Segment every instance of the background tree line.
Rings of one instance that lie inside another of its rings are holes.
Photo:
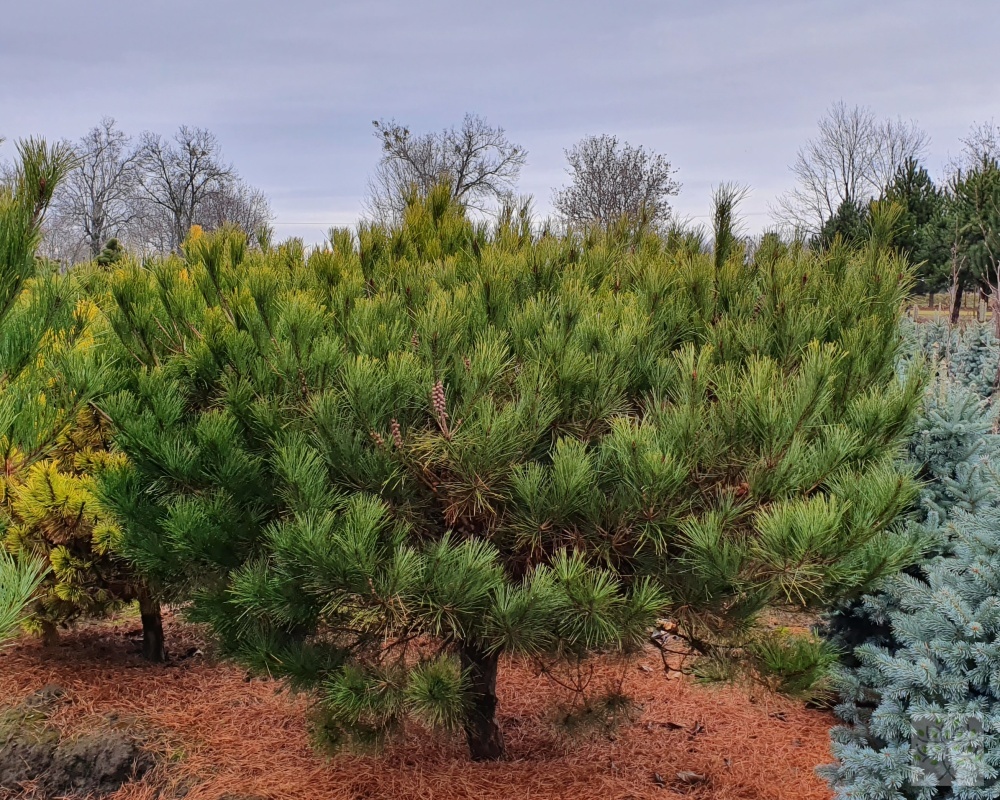
[[[871,232],[873,204],[887,202],[899,205],[900,213],[891,226],[889,242],[917,265],[915,291],[922,293],[949,292],[953,322],[957,320],[964,292],[977,291],[989,299],[995,312],[1000,306],[1000,131],[994,123],[976,124],[962,143],[962,151],[935,180],[925,164],[930,137],[913,121],[878,117],[870,108],[837,102],[818,123],[818,135],[802,146],[791,167],[797,185],[775,201],[773,212],[778,228],[757,238],[797,239],[816,249],[829,249],[838,237],[847,242],[864,240]],[[528,152],[480,117],[468,115],[460,127],[416,136],[397,121],[376,121],[373,125],[383,153],[370,181],[369,214],[382,221],[398,220],[406,203],[407,189],[423,194],[440,181],[451,187],[451,197],[470,209],[495,213],[515,198],[516,183]],[[717,229],[733,233],[731,226],[712,221],[707,231],[675,218],[670,201],[680,190],[673,165],[665,156],[606,134],[586,136],[565,151],[568,183],[552,191],[553,218],[547,224],[565,228],[609,227],[624,222],[633,229],[650,229],[723,254],[731,244],[717,239]],[[714,209],[731,209],[745,197],[748,189],[727,183],[717,188]]]
[[[119,128],[113,118],[106,117],[77,142],[65,144],[73,156],[72,166],[55,195],[46,223],[43,251],[50,257],[69,264],[98,257],[111,239],[139,253],[177,251],[193,224],[212,231],[226,223],[236,225],[254,240],[268,233],[273,214],[265,194],[242,179],[233,165],[225,159],[217,136],[203,128],[182,125],[170,139],[148,131],[133,138]]]
[[[957,319],[964,292],[977,291],[995,303],[1000,294],[1000,165],[1000,130],[992,123],[975,126],[942,177],[932,178],[924,162],[929,136],[912,121],[877,117],[870,108],[835,103],[818,124],[818,135],[803,145],[791,167],[797,186],[777,199],[773,211],[785,237],[802,238],[814,248],[829,248],[837,237],[854,241],[868,234],[872,202],[892,201],[903,211],[892,232],[892,243],[917,264],[918,293],[950,292],[953,319]],[[148,131],[132,138],[107,117],[77,142],[68,146],[74,162],[55,197],[45,225],[42,253],[67,265],[100,257],[111,240],[105,261],[122,249],[141,253],[178,251],[193,224],[212,231],[229,222],[244,231],[252,243],[270,237],[273,213],[263,192],[247,183],[224,157],[218,138],[206,129],[182,125],[170,139]],[[385,223],[400,221],[411,195],[426,196],[434,186],[447,185],[451,199],[472,212],[495,217],[505,206],[529,206],[530,200],[516,196],[517,182],[528,156],[527,150],[481,116],[467,114],[460,125],[421,134],[390,118],[372,123],[382,153],[369,180],[365,217]],[[568,183],[553,190],[551,227],[584,229],[625,223],[635,229],[681,229],[690,241],[710,242],[715,234],[678,222],[669,201],[681,190],[672,163],[663,155],[605,133],[585,137],[565,151]]]
[[[170,139],[148,131],[134,138],[120,129],[114,119],[108,116],[75,143],[63,143],[74,160],[54,199],[45,224],[42,253],[67,265],[98,258],[112,239],[112,252],[120,248],[140,253],[178,252],[192,225],[212,231],[228,223],[240,228],[252,242],[270,236],[273,213],[265,193],[243,180],[233,164],[226,160],[217,137],[207,129],[182,125]],[[364,210],[369,218],[383,222],[400,221],[410,194],[424,195],[440,183],[449,186],[450,198],[470,211],[492,214],[516,199],[515,187],[528,155],[524,147],[511,141],[502,127],[490,125],[484,117],[467,114],[460,126],[417,135],[396,120],[378,120],[372,123],[382,154],[371,176]],[[585,137],[566,151],[570,184],[554,192],[553,202],[558,220],[567,226],[608,225],[622,218],[658,226],[671,218],[670,199],[681,187],[672,177],[675,170],[664,156],[604,134]]]
[[[975,125],[961,142],[962,149],[935,181],[924,164],[929,138],[911,121],[877,118],[872,109],[842,103],[834,104],[819,124],[819,134],[800,150],[791,169],[796,178],[796,187],[778,199],[774,211],[777,219],[819,248],[829,247],[838,236],[846,240],[860,240],[869,234],[872,204],[888,200],[901,206],[902,214],[892,233],[892,242],[917,265],[918,293],[950,292],[952,321],[957,322],[964,292],[977,291],[988,297],[993,311],[997,311],[1000,294],[1000,127],[991,122]]]

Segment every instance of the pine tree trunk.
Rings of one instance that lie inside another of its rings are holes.
[[[961,283],[957,283],[955,287],[953,305],[951,311],[951,323],[955,324],[959,322],[963,296],[963,287]]]
[[[165,661],[164,633],[163,633],[160,603],[144,593],[139,598],[140,611],[143,631],[142,654],[146,660],[157,663]]]
[[[60,638],[58,628],[55,623],[45,619],[41,623],[41,635],[44,647],[55,647],[59,642]]]
[[[498,653],[488,654],[474,644],[464,643],[461,648],[461,667],[468,677],[471,703],[464,727],[471,757],[476,761],[500,760],[504,754],[504,745],[502,732],[496,720],[496,685],[499,657]]]

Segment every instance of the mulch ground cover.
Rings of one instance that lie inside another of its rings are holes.
[[[589,676],[591,688],[619,684],[637,704],[632,717],[613,729],[568,734],[560,721],[573,697],[530,664],[512,659],[501,665],[500,714],[509,757],[501,763],[470,763],[461,735],[433,735],[415,726],[381,754],[326,754],[311,742],[306,700],[285,690],[280,682],[250,678],[239,667],[213,662],[198,629],[169,616],[165,625],[172,657],[169,665],[146,664],[137,653],[138,620],[123,617],[67,633],[54,648],[26,639],[0,653],[0,705],[17,705],[46,687],[60,687],[60,701],[48,714],[48,722],[69,737],[115,720],[136,732],[157,758],[156,768],[109,796],[115,800],[326,800],[459,800],[525,799],[624,800],[628,798],[765,798],[797,800],[827,800],[832,795],[813,769],[829,760],[828,732],[832,716],[760,690],[700,685],[688,677],[664,672],[659,652],[654,649],[624,670],[619,663],[596,661]]]

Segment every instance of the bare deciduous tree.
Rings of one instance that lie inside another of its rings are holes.
[[[58,191],[53,206],[53,237],[62,239],[66,248],[75,236],[82,243],[90,257],[96,257],[110,237],[121,237],[137,214],[135,197],[138,186],[138,155],[127,135],[117,128],[114,118],[106,117],[73,147],[77,162]]]
[[[842,203],[849,202],[861,207],[880,194],[907,159],[917,159],[927,147],[929,137],[913,122],[900,119],[878,119],[870,108],[858,106],[849,107],[841,101],[833,105],[819,124],[819,136],[810,140],[799,152],[791,169],[796,178],[797,186],[781,197],[773,211],[780,221],[808,234],[816,234],[822,227],[824,222],[835,214]]]
[[[961,154],[958,159],[954,160],[950,165],[953,179],[959,173],[980,168],[984,163],[993,162],[1000,162],[1000,127],[992,120],[988,122],[974,124],[967,136],[961,139],[963,147]]]
[[[255,240],[270,223],[274,216],[267,198],[262,191],[251,186],[241,179],[229,181],[217,191],[207,195],[197,213],[195,221],[210,231],[227,224],[234,225],[244,232],[250,241]]]
[[[68,266],[95,258],[112,237],[133,252],[148,253],[176,250],[194,223],[211,230],[229,222],[244,230],[251,241],[258,240],[273,216],[265,194],[242,180],[230,164],[223,160],[217,138],[206,129],[181,127],[171,141],[149,132],[142,134],[137,145],[117,127],[113,118],[105,118],[73,146],[74,166],[59,189],[45,223],[45,237],[39,252]],[[0,176],[4,175],[5,164],[0,161]]]
[[[679,192],[680,184],[672,178],[675,171],[666,157],[647,150],[641,146],[634,147],[627,143],[620,143],[615,136],[604,134],[586,137],[566,151],[571,185],[554,192],[553,204],[560,217],[571,225],[610,225],[624,218],[636,222],[660,224],[669,220],[671,210],[668,199]]]
[[[170,249],[178,250],[190,228],[197,220],[198,212],[207,199],[225,190],[239,179],[234,168],[223,160],[218,140],[210,131],[202,128],[181,126],[171,141],[149,132],[142,134],[139,152],[140,164],[139,183],[147,202],[163,211],[169,225],[168,240]]]
[[[406,193],[414,188],[423,195],[436,183],[447,182],[451,189],[452,197],[471,209],[487,211],[495,204],[509,200],[527,155],[526,150],[508,139],[503,128],[490,126],[484,118],[468,114],[459,128],[447,128],[438,133],[415,135],[406,127],[392,120],[377,120],[372,123],[382,147],[382,156],[369,183],[370,194],[366,204],[369,212],[377,219],[386,221],[398,218],[404,208]]]

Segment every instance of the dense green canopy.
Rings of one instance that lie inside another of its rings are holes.
[[[103,478],[103,496],[123,522],[125,552],[168,593],[190,599],[236,652],[256,665],[315,687],[331,734],[380,735],[410,715],[444,726],[464,726],[474,757],[493,758],[503,753],[494,713],[499,654],[519,652],[549,662],[640,648],[658,616],[672,615],[684,636],[703,652],[753,656],[756,618],[768,606],[812,606],[859,592],[912,557],[911,544],[891,523],[914,498],[914,482],[897,467],[897,455],[921,392],[920,375],[897,381],[898,316],[912,277],[903,259],[873,246],[816,253],[771,242],[748,259],[739,247],[721,264],[708,254],[672,250],[659,239],[613,232],[566,238],[532,235],[528,219],[509,212],[494,227],[472,223],[441,194],[410,204],[401,226],[335,233],[329,247],[306,255],[295,244],[259,251],[231,231],[189,239],[183,258],[113,265],[101,301],[119,347],[120,389],[103,404],[129,462]]]

